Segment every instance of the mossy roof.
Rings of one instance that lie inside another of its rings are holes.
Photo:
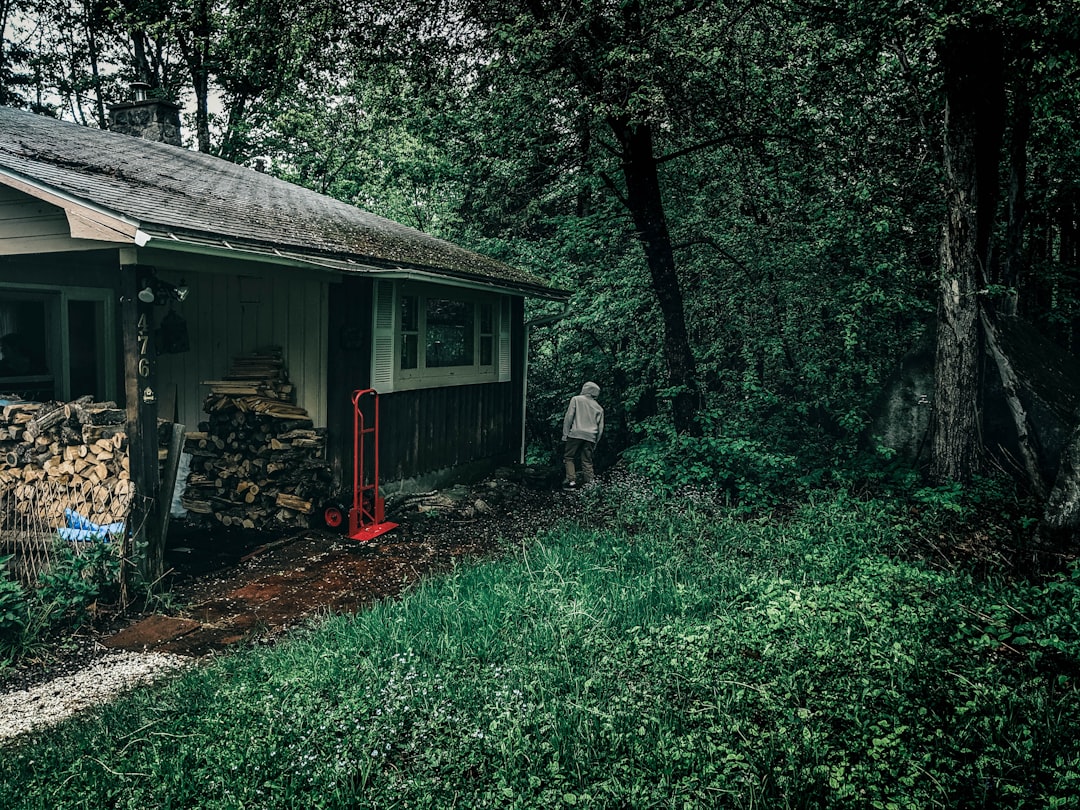
[[[551,287],[542,279],[497,260],[363,210],[351,204],[211,155],[123,134],[108,132],[9,108],[0,108],[0,166],[31,182],[136,222],[142,232],[206,243],[241,244],[324,262],[357,272],[385,270],[417,270],[439,276],[509,287],[548,298],[566,298],[566,294]]]

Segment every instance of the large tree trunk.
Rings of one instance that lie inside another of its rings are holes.
[[[1048,496],[1040,529],[1043,535],[1048,537],[1054,546],[1075,548],[1080,534],[1080,424],[1071,436],[1062,458],[1053,488]]]
[[[196,106],[195,112],[197,145],[200,152],[209,153],[211,149],[209,121],[209,48],[211,25],[208,0],[198,0],[193,4],[192,13],[191,40],[181,31],[178,35],[178,40],[183,56],[191,74]]]
[[[979,313],[978,290],[988,252],[990,229],[998,185],[997,170],[1001,136],[1003,104],[1002,66],[1003,54],[1000,32],[989,22],[947,30],[941,54],[946,94],[944,161],[947,209],[941,244],[931,475],[937,482],[968,482],[974,473],[979,452],[979,422],[977,410],[978,318]]]
[[[977,305],[976,196],[973,119],[960,115],[952,103],[947,107],[945,163],[947,183],[947,216],[940,247],[940,270],[931,474],[939,482],[970,480],[975,468],[977,449]]]
[[[663,350],[668,372],[668,384],[676,390],[673,406],[674,425],[678,433],[700,434],[700,428],[695,420],[699,393],[696,372],[685,321],[684,301],[678,277],[660,186],[651,125],[644,123],[632,123],[626,120],[610,121],[623,153],[623,171],[627,192],[626,202],[645,252],[654,291],[660,307],[664,329]]]
[[[1052,548],[1076,550],[1080,534],[1080,423],[1070,437],[1057,472],[1053,487],[1043,509],[1042,522],[1039,527],[1040,533],[1045,540],[1049,540]]]

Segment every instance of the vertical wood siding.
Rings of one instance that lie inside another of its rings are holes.
[[[380,455],[381,477],[387,481],[404,479],[484,459],[513,460],[520,440],[519,416],[515,411],[515,383],[507,382],[425,389],[387,394],[380,397]]]
[[[288,374],[296,389],[297,404],[306,409],[318,426],[326,424],[327,281],[320,279],[292,277],[285,273],[243,276],[159,270],[159,277],[175,284],[182,279],[191,291],[185,302],[172,306],[187,322],[191,351],[158,357],[157,376],[162,415],[171,419],[174,399],[182,422],[192,429],[206,417],[202,408],[208,389],[201,382],[225,377],[235,356],[273,345],[282,347]],[[158,323],[169,309],[165,307],[156,311]]]

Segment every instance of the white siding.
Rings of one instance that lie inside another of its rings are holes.
[[[381,394],[394,391],[395,371],[395,311],[396,305],[395,296],[396,284],[392,281],[375,281],[374,288],[372,359],[371,386]]]
[[[16,255],[30,253],[43,253],[102,247],[100,242],[72,239],[66,215],[61,208],[38,200],[26,194],[0,185],[0,255]]]
[[[191,351],[158,357],[158,388],[162,416],[171,418],[174,399],[178,403],[179,419],[192,431],[206,416],[202,408],[209,389],[201,382],[225,377],[235,356],[268,346],[281,346],[290,379],[296,388],[297,404],[306,409],[318,426],[326,425],[327,328],[328,282],[315,278],[298,278],[287,273],[242,276],[170,271],[160,270],[159,277],[176,284],[182,279],[191,291],[186,301],[173,307],[187,321]],[[159,322],[168,309],[163,307],[155,310]]]

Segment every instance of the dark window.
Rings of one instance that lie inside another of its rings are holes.
[[[104,399],[104,374],[100,358],[102,354],[101,348],[104,335],[104,304],[100,301],[70,300],[68,305],[70,373],[70,395],[72,399],[88,394],[98,399]]]
[[[50,322],[50,303],[54,308],[56,299],[38,294],[0,294],[0,394],[10,394],[30,400],[44,400],[56,398],[55,382],[50,366],[50,336],[48,326]]]
[[[427,368],[437,368],[474,365],[475,318],[475,304],[460,300],[428,298],[427,303],[425,362]]]
[[[419,325],[419,297],[406,295],[401,297],[401,363],[400,368],[404,370],[416,369],[418,365]]]

